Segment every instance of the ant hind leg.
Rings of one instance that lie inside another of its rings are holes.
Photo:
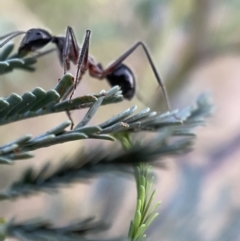
[[[168,111],[171,112],[171,109],[170,104],[165,86],[161,78],[160,77],[156,68],[149,52],[146,46],[143,42],[140,41],[135,44],[129,49],[124,53],[109,66],[105,69],[103,73],[103,77],[105,77],[109,74],[111,73],[128,57],[140,46],[142,47],[150,65],[156,79],[158,83],[162,90],[167,107]],[[174,118],[180,121],[182,121],[178,116],[174,115]]]

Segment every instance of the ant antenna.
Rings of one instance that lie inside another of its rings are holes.
[[[0,48],[2,47],[8,42],[15,37],[23,34],[26,34],[26,32],[22,31],[16,31],[11,33],[10,33],[0,37],[0,40],[7,38],[7,39],[0,44]]]

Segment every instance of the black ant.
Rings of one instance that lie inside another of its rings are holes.
[[[95,62],[92,57],[89,56],[89,46],[91,31],[87,29],[82,47],[79,48],[73,29],[68,25],[65,37],[54,36],[44,29],[36,28],[31,29],[26,32],[20,31],[16,31],[1,37],[0,38],[6,40],[0,44],[0,48],[13,38],[22,34],[26,34],[25,35],[21,42],[18,52],[18,56],[24,56],[31,52],[41,49],[46,45],[51,42],[56,45],[60,61],[63,66],[64,74],[70,69],[70,61],[77,65],[77,71],[74,86],[70,98],[71,99],[77,86],[85,72],[88,70],[90,75],[91,76],[100,80],[106,79],[111,86],[120,85],[122,92],[124,98],[130,100],[135,96],[136,84],[133,72],[122,62],[140,46],[142,47],[154,74],[163,92],[168,110],[171,111],[166,90],[153,62],[150,54],[145,44],[140,41],[135,44],[112,63],[108,67],[104,69],[101,64]],[[176,116],[175,118],[179,120]]]

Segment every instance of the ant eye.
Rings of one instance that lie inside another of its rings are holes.
[[[37,32],[36,35],[39,36],[42,34],[39,32]]]

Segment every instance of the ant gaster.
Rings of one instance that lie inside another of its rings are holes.
[[[87,29],[82,47],[79,48],[73,29],[68,25],[65,37],[54,36],[44,29],[36,28],[31,29],[26,32],[20,31],[16,31],[1,37],[0,39],[5,39],[5,41],[0,44],[0,48],[10,40],[18,35],[25,34],[25,35],[21,42],[18,52],[19,56],[24,56],[31,52],[41,49],[46,45],[51,42],[55,44],[59,55],[59,59],[64,69],[64,75],[70,67],[70,61],[76,65],[77,65],[77,72],[73,90],[70,96],[71,99],[75,90],[81,79],[88,69],[90,76],[101,80],[106,79],[111,86],[119,85],[122,91],[123,97],[128,100],[132,99],[135,94],[136,86],[134,75],[130,69],[122,62],[135,51],[137,47],[141,46],[145,53],[157,81],[162,89],[167,106],[169,111],[171,111],[166,90],[164,85],[158,73],[147,48],[144,43],[140,41],[135,44],[112,63],[108,67],[104,69],[101,64],[95,62],[92,57],[89,56],[89,44],[91,31]]]

